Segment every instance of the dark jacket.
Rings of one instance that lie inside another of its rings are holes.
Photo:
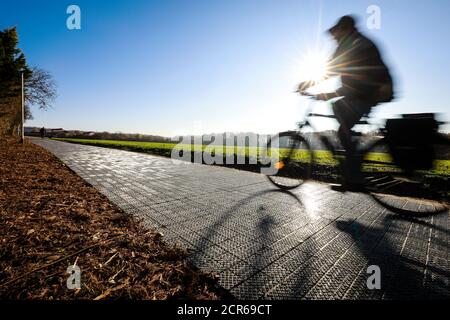
[[[337,90],[338,94],[344,96],[356,97],[362,99],[376,102],[386,102],[393,99],[393,82],[390,73],[381,56],[380,52],[374,43],[359,32],[356,32],[340,42],[330,62],[329,69],[331,76],[336,75],[341,77],[342,87]],[[387,97],[380,97],[380,88],[391,90]]]

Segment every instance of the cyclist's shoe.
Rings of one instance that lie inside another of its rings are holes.
[[[332,184],[331,187],[332,190],[340,192],[363,192],[365,191],[365,187],[364,184],[360,183],[346,183],[342,184]]]
[[[343,184],[330,184],[330,188],[335,191],[341,192],[345,192],[346,190]]]

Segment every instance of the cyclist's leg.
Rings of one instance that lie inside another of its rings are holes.
[[[356,185],[362,183],[362,178],[359,171],[358,160],[356,156],[356,146],[351,133],[351,130],[364,114],[370,112],[372,105],[365,101],[347,97],[345,97],[333,103],[333,111],[340,125],[338,131],[338,136],[345,150],[345,154],[346,158],[343,169],[344,171],[344,178],[347,183]]]
[[[346,151],[346,154],[354,154],[354,144],[352,140],[351,131],[352,127],[357,123],[362,116],[361,112],[354,106],[353,100],[345,97],[336,101],[332,105],[333,112],[339,124],[338,133],[338,137],[340,140],[342,145]]]

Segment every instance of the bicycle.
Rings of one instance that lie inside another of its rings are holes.
[[[435,121],[433,114],[404,115],[402,119],[387,119],[385,127],[379,127],[378,134],[365,144],[362,143],[363,134],[352,131],[352,136],[355,141],[356,149],[355,162],[362,176],[363,188],[361,192],[369,194],[373,199],[384,207],[398,214],[413,215],[423,215],[440,213],[448,210],[449,206],[448,177],[441,178],[437,175],[429,174],[437,162],[433,160],[442,157],[449,159],[450,140],[438,132],[437,127],[445,123]],[[317,132],[309,119],[313,117],[336,118],[332,115],[312,113],[312,106],[309,106],[304,121],[298,123],[297,130],[282,132],[270,138],[263,153],[264,157],[270,157],[263,163],[270,163],[271,173],[266,175],[270,182],[281,189],[288,190],[296,188],[311,178],[312,174],[321,170],[312,171],[317,167],[326,168],[325,175],[331,175],[333,170],[340,172],[340,179],[345,181],[346,175],[342,173],[345,162],[345,150],[339,149],[328,136]],[[322,164],[316,161],[316,152],[330,152],[335,164]],[[311,140],[316,139],[315,146],[319,140],[326,151],[313,151]],[[367,114],[356,125],[372,125]],[[309,134],[303,133],[306,127],[311,128],[313,133]],[[421,132],[417,125],[424,127],[428,132]],[[411,138],[411,128],[416,132]],[[409,129],[402,135],[401,130]]]

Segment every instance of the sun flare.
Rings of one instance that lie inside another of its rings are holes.
[[[326,50],[314,49],[310,49],[296,59],[294,67],[292,70],[292,74],[294,77],[295,81],[310,81],[316,84],[321,82],[326,79],[329,74],[329,59]]]
[[[327,56],[319,52],[310,52],[305,55],[302,62],[301,71],[302,75],[306,80],[315,82],[319,82],[325,79],[327,75],[328,71],[328,61]]]

